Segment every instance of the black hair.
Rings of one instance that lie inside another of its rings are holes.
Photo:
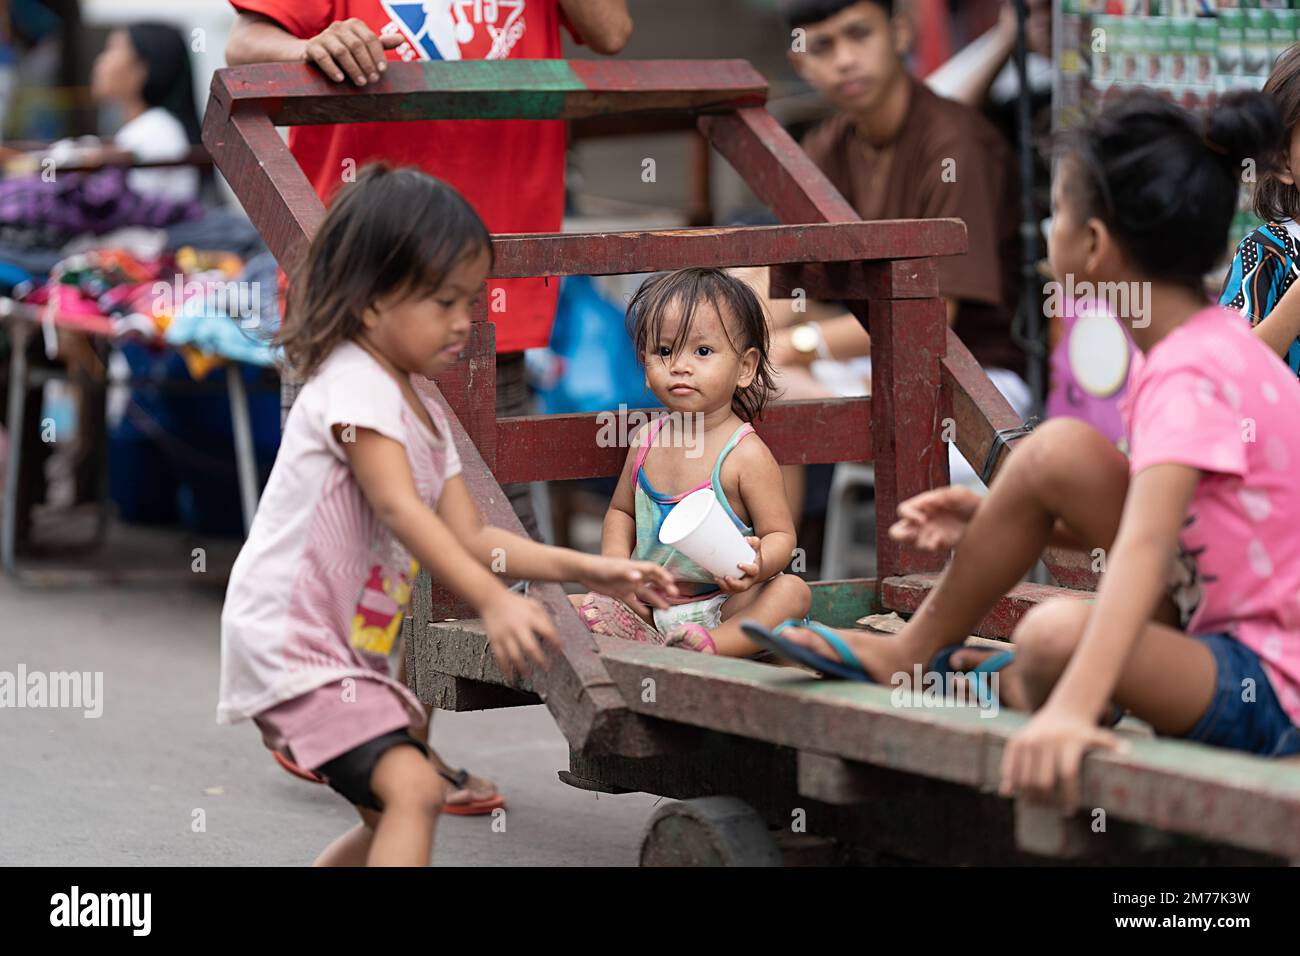
[[[782,0],[782,9],[790,29],[819,23],[832,17],[863,0]],[[885,13],[892,17],[894,13],[894,0],[865,0],[884,9]]]
[[[682,308],[681,321],[671,347],[674,355],[684,347],[697,309],[701,303],[710,302],[717,310],[731,345],[739,355],[753,347],[759,354],[754,377],[749,385],[736,391],[732,400],[732,410],[745,421],[756,421],[775,392],[774,373],[769,360],[768,322],[762,305],[751,288],[739,279],[721,269],[696,267],[663,274],[646,281],[632,298],[627,311],[628,328],[639,360],[644,367],[648,353],[660,343],[666,312],[674,303]]]
[[[1277,58],[1262,91],[1278,104],[1283,127],[1275,155],[1279,161],[1285,158],[1294,131],[1300,124],[1300,43],[1290,47]],[[1300,220],[1300,193],[1295,184],[1282,181],[1278,174],[1282,166],[1280,162],[1276,167],[1261,172],[1254,191],[1253,204],[1256,215],[1263,220],[1275,222],[1287,219]]]
[[[309,377],[342,340],[356,338],[362,327],[363,312],[378,300],[394,294],[401,301],[435,293],[456,266],[486,249],[491,257],[492,249],[488,230],[467,201],[453,187],[413,168],[395,169],[381,162],[365,166],[356,181],[340,190],[313,239],[305,261],[292,277],[284,322],[275,342],[283,346],[288,365],[304,379]]]
[[[201,129],[196,111],[191,64],[188,47],[180,31],[172,25],[156,22],[142,22],[129,25],[126,29],[131,44],[137,56],[146,65],[146,77],[141,97],[149,107],[164,107],[181,123],[191,144],[196,145],[201,142]]]
[[[1065,163],[1072,163],[1069,185],[1081,217],[1104,221],[1126,255],[1150,278],[1197,286],[1223,255],[1248,161],[1267,167],[1282,131],[1277,105],[1261,92],[1241,91],[1222,96],[1210,112],[1192,114],[1148,90],[1138,89],[1117,97],[1086,124],[1068,133],[1062,144]]]

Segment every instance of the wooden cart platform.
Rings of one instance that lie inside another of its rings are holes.
[[[409,677],[422,701],[457,711],[543,701],[571,746],[566,783],[606,792],[647,791],[685,800],[659,809],[647,830],[642,862],[757,863],[904,860],[985,864],[1063,859],[1156,862],[1300,862],[1300,767],[1178,742],[1136,739],[1130,754],[1090,754],[1084,768],[1085,813],[1072,820],[992,793],[1002,747],[1024,715],[981,716],[977,709],[896,707],[889,689],[815,680],[796,670],[596,638],[585,629],[558,584],[534,585],[529,593],[549,609],[563,642],[548,668],[525,681],[504,681],[469,610],[422,576],[407,625]],[[264,65],[217,72],[203,127],[205,144],[283,267],[297,264],[325,211],[274,126],[454,118],[575,119],[619,113],[651,118],[685,113],[785,226],[557,235],[495,235],[492,278],[643,273],[689,266],[773,265],[771,294],[843,301],[872,332],[873,397],[775,404],[756,426],[780,463],[873,462],[876,475],[878,579],[814,583],[814,615],[829,624],[848,625],[867,612],[915,610],[944,559],[903,547],[886,535],[898,500],[948,482],[946,433],[975,468],[993,473],[1009,449],[998,433],[1022,424],[945,321],[935,258],[965,251],[965,225],[957,220],[864,222],[764,108],[767,85],[746,61],[470,61],[391,65],[382,81],[360,90],[331,83],[306,66]],[[467,483],[487,522],[522,534],[501,484],[618,475],[627,449],[599,446],[596,414],[496,418],[493,328],[482,311],[459,363],[425,391],[448,408]],[[1052,594],[1086,598],[1095,581],[1085,554],[1049,554],[1048,568],[1064,588],[1024,585],[1001,601],[977,631],[1005,638],[1026,608]],[[286,406],[297,388],[285,383]]]

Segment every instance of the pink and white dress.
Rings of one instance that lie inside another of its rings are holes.
[[[373,738],[423,719],[423,708],[410,690],[395,679],[401,658],[400,630],[418,564],[395,535],[376,517],[354,476],[332,426],[343,425],[342,441],[350,440],[356,428],[369,428],[404,445],[419,496],[433,510],[447,480],[460,472],[460,462],[441,408],[420,396],[438,430],[437,436],[407,402],[397,381],[362,347],[348,340],[335,349],[300,393],[286,420],[280,450],[248,536],[231,573],[221,619],[221,674],[217,721],[225,724],[255,718],[269,747],[290,751],[295,762],[311,769]]]

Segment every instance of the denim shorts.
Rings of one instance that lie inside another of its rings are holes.
[[[1300,753],[1300,732],[1281,705],[1259,658],[1254,651],[1228,634],[1217,633],[1194,636],[1212,652],[1216,666],[1216,687],[1209,705],[1195,726],[1184,738],[1215,746],[1275,757]],[[1243,683],[1247,678],[1254,682],[1254,701],[1243,700]]]

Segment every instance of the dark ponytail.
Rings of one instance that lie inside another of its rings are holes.
[[[1272,99],[1259,92],[1242,91],[1225,95],[1208,114],[1192,114],[1150,91],[1139,89],[1116,98],[1087,124],[1071,133],[1065,143],[1067,162],[1075,162],[1072,184],[1083,216],[1104,221],[1128,257],[1150,278],[1198,285],[1224,254],[1230,226],[1237,208],[1240,189],[1252,160],[1257,174],[1271,168],[1282,129],[1278,109]]]
[[[1273,149],[1281,132],[1281,121],[1278,108],[1271,98],[1259,92],[1240,91],[1222,96],[1204,118],[1205,144],[1228,165],[1238,183],[1242,181],[1243,164],[1248,159],[1271,166],[1274,161]]]

